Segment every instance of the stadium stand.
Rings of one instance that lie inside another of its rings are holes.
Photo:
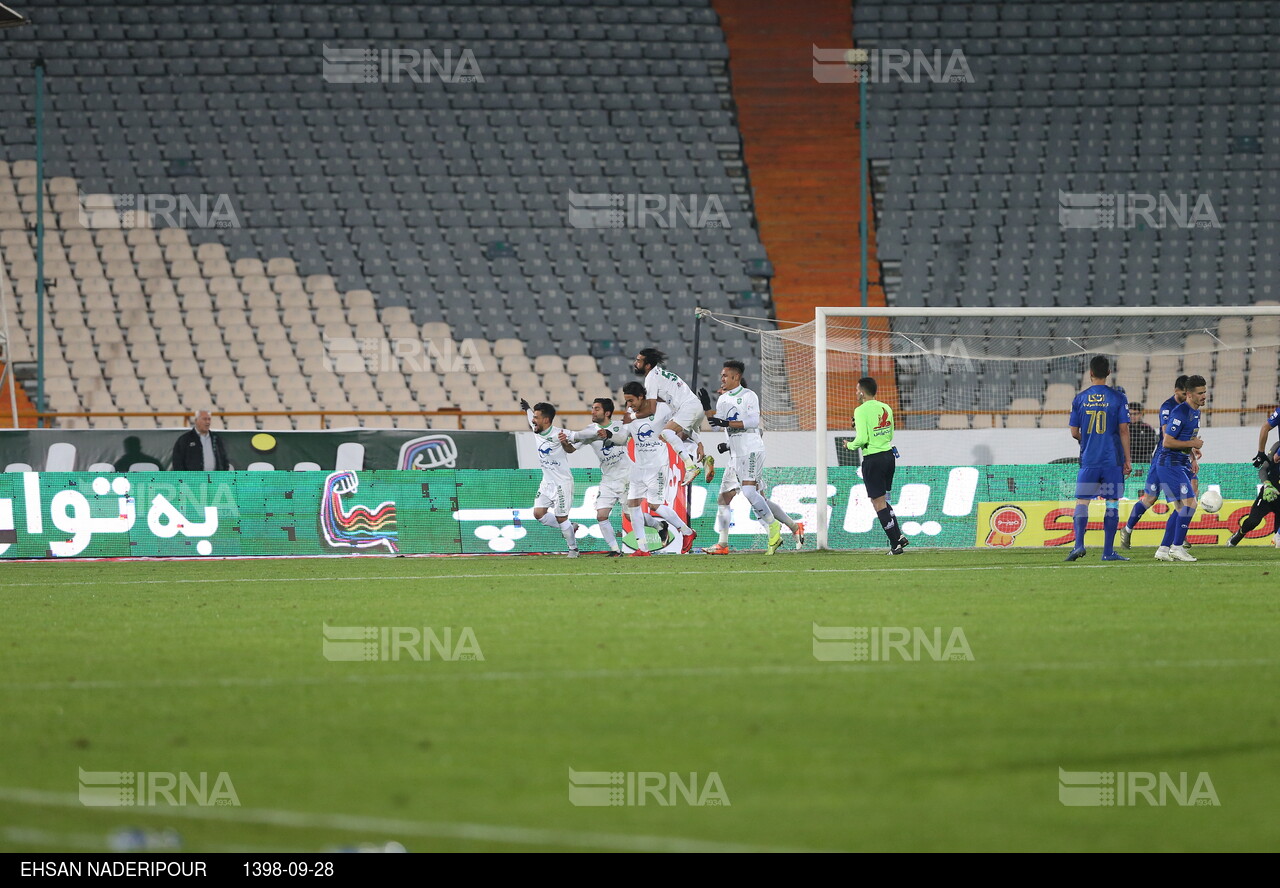
[[[1263,2],[932,2],[928,0],[859,0],[854,9],[854,41],[864,48],[919,50],[932,61],[936,49],[945,63],[957,49],[963,53],[973,82],[907,82],[889,75],[869,85],[868,133],[881,260],[889,305],[908,306],[1246,305],[1280,300],[1280,190],[1275,183],[1280,160],[1280,106],[1265,62],[1280,28],[1274,5]],[[1149,225],[1069,227],[1060,222],[1061,193],[1080,195],[1207,195],[1222,227],[1156,230]],[[1210,383],[1219,396],[1243,393],[1248,404],[1275,404],[1277,365],[1273,348],[1221,356]],[[1116,379],[1136,398],[1166,392],[1176,371],[1173,359],[1123,360]],[[1077,372],[1068,379],[1028,379],[1009,409],[1065,410],[1082,377]],[[1028,318],[1023,333],[1053,335],[1053,322]],[[905,378],[904,400],[911,400],[911,385],[933,385],[937,380]],[[1014,413],[1005,420],[1012,425],[1028,421]],[[1044,417],[1044,423],[1061,424],[1061,414]]]
[[[30,84],[33,59],[47,62],[45,278],[49,281],[46,367],[48,404],[54,411],[166,411],[206,402],[221,410],[331,410],[330,424],[355,424],[354,410],[513,410],[518,394],[579,402],[617,387],[639,343],[666,347],[677,369],[689,365],[688,323],[695,304],[768,318],[768,280],[748,273],[765,255],[754,225],[717,15],[706,3],[634,2],[604,5],[262,3],[136,4],[50,3],[32,13],[34,26],[8,32],[0,72],[13,84]],[[35,349],[33,90],[24,88],[0,96],[0,242],[13,291],[13,358],[29,359]],[[569,194],[671,195],[715,226],[631,222],[631,227],[574,227]],[[231,224],[143,229],[100,203],[99,195],[167,195],[229,199]],[[374,82],[342,82],[326,74],[325,47],[373,50]],[[733,331],[708,330],[705,350],[755,359],[757,343]],[[431,51],[439,64],[396,76],[388,51]],[[334,373],[334,342],[350,345],[349,369]],[[495,427],[492,417],[467,417],[467,427]],[[504,417],[498,427],[523,428],[522,417]],[[403,352],[408,341],[431,344],[413,354]]]

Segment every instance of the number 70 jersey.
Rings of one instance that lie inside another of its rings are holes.
[[[1085,467],[1110,467],[1123,465],[1125,458],[1119,432],[1121,424],[1130,423],[1127,397],[1110,386],[1094,385],[1080,393],[1073,400],[1069,422],[1070,427],[1080,428],[1080,466]]]

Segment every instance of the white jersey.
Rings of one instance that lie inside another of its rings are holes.
[[[667,443],[661,436],[662,431],[670,420],[671,410],[665,403],[659,402],[655,413],[651,416],[633,420],[625,427],[626,434],[634,439],[635,445],[634,465],[638,468],[651,469],[668,465]]]
[[[725,430],[729,438],[730,451],[736,459],[764,450],[763,440],[760,430],[760,418],[759,399],[755,392],[740,385],[736,388],[719,396],[716,406],[716,416],[727,421],[741,421],[744,425],[743,429],[730,428]]]
[[[618,420],[612,420],[604,426],[593,423],[584,430],[569,436],[574,443],[589,443],[596,453],[601,467],[602,484],[627,480],[630,472],[631,460],[627,453],[626,443],[627,433],[623,424]],[[607,438],[602,440],[595,434],[602,428],[607,429],[611,435]]]
[[[537,442],[540,466],[542,470],[544,483],[549,482],[559,486],[572,486],[573,480],[569,465],[568,456],[559,439],[561,432],[568,434],[566,430],[552,426],[543,432],[535,432]]]
[[[666,403],[671,409],[672,414],[680,414],[692,406],[701,415],[701,404],[697,395],[678,376],[662,367],[655,367],[647,375],[644,382],[647,397]]]

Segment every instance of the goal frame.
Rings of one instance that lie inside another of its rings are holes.
[[[827,394],[828,390],[827,323],[830,318],[863,318],[888,319],[900,317],[963,318],[1088,317],[1245,317],[1280,316],[1280,303],[1241,306],[1123,307],[1007,307],[961,308],[820,306],[815,309],[814,347],[816,452],[815,457],[816,549],[828,550],[828,526],[830,511],[827,500],[829,445],[832,430],[828,429]]]

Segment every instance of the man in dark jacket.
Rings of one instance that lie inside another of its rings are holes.
[[[1129,402],[1131,448],[1131,462],[1136,463],[1149,463],[1159,440],[1156,431],[1142,419],[1142,412],[1143,408],[1141,402]]]
[[[183,434],[175,443],[172,459],[171,469],[175,471],[226,471],[230,468],[222,438],[210,431],[211,415],[208,410],[201,410],[196,412],[193,418],[193,429]]]

